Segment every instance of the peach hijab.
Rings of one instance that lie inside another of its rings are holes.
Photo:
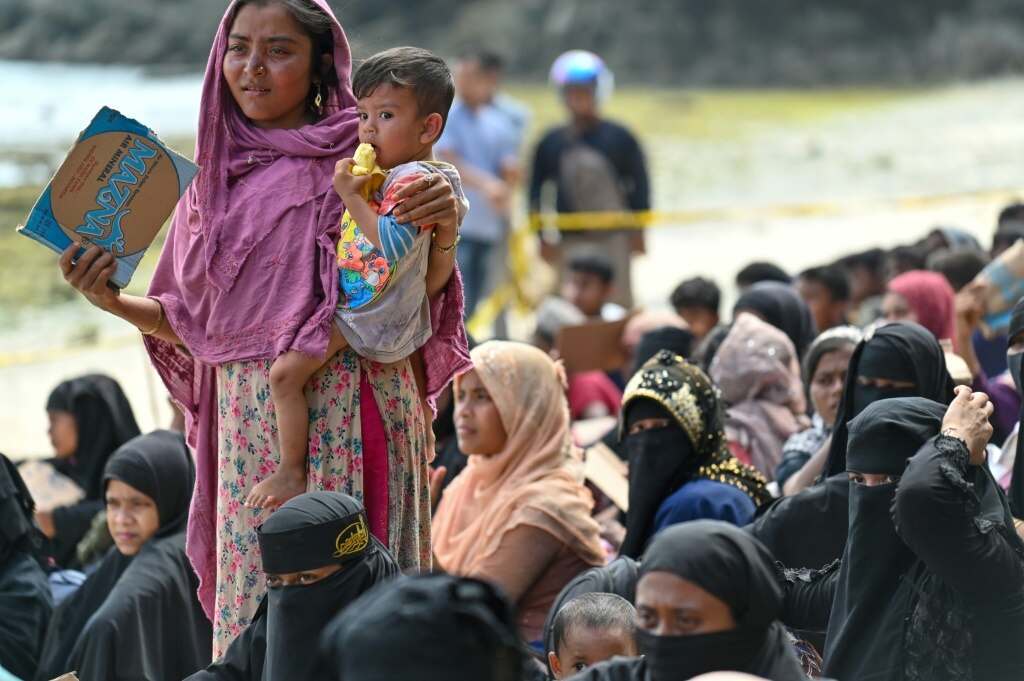
[[[597,524],[590,515],[594,499],[581,482],[579,459],[570,439],[568,406],[563,385],[564,373],[545,353],[531,346],[518,342],[488,341],[471,352],[474,368],[496,407],[507,435],[505,446],[497,455],[472,455],[466,468],[447,488],[434,517],[433,547],[441,568],[458,575],[470,575],[483,560],[497,551],[506,533],[520,526],[531,526],[550,533],[580,557],[593,564],[604,563]]]

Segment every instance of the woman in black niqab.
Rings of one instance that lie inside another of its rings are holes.
[[[783,593],[777,578],[773,559],[765,547],[743,530],[721,521],[699,520],[670,527],[657,535],[643,556],[637,591],[638,628],[636,640],[646,655],[639,659],[614,659],[589,668],[574,678],[607,681],[673,681],[692,678],[713,671],[739,671],[778,681],[797,681],[805,678],[794,649],[778,619],[783,611]],[[645,629],[645,577],[653,573],[668,573],[697,587],[727,607],[734,622],[734,628],[710,633],[659,636]]]
[[[876,401],[851,423],[848,460],[850,480],[849,536],[841,564],[795,579],[789,572],[786,623],[794,626],[827,625],[824,674],[838,679],[897,679],[913,681],[983,681],[1024,677],[1024,653],[1019,644],[1024,636],[1024,544],[1015,534],[1007,502],[985,464],[971,465],[971,453],[963,441],[939,434],[949,407],[920,397]],[[963,423],[953,422],[951,432],[963,432]],[[885,476],[870,485],[867,473]]]
[[[899,536],[893,523],[891,511],[896,492],[896,483],[869,486],[850,482],[849,498],[849,533],[838,576],[824,653],[826,674],[842,679],[877,678],[900,678],[900,664],[896,654],[900,647],[903,616],[908,607],[907,590],[898,590],[916,557]],[[903,473],[906,460],[939,431],[947,406],[920,398],[877,401],[850,423],[847,464],[851,477],[855,473],[883,474],[898,479]],[[864,675],[883,671],[882,677]]]
[[[72,479],[85,493],[84,499],[74,505],[54,509],[52,516],[55,536],[48,549],[59,566],[72,565],[75,559],[75,548],[88,529],[93,518],[103,507],[103,476],[107,462],[119,446],[140,434],[132,409],[120,385],[112,378],[99,374],[91,374],[61,382],[50,394],[46,406],[47,412],[64,412],[70,414],[74,421],[77,434],[77,449],[70,457],[49,460],[56,470]]]
[[[8,458],[0,453],[0,612],[9,616],[0,616],[0,666],[20,678],[28,678],[34,673],[53,606],[49,583],[37,558],[40,536],[32,521],[34,509],[33,501],[17,469]]]
[[[193,460],[180,432],[160,430],[128,440],[108,459],[103,478],[103,489],[114,479],[149,497],[154,502],[160,525],[135,555],[123,555],[115,545],[78,591],[59,605],[48,632],[45,652],[36,679],[45,680],[74,669],[84,679],[176,681],[207,664],[211,653],[212,629],[196,598],[197,580],[184,552],[187,517],[195,475]]]
[[[913,322],[897,322],[883,326],[868,334],[855,349],[850,361],[847,377],[823,477],[837,475],[846,471],[847,425],[870,404],[878,400],[902,397],[920,397],[947,405],[953,401],[955,384],[946,367],[944,352],[933,335],[925,328]],[[910,386],[884,387],[864,384],[864,379],[880,379]]]
[[[738,505],[737,497],[752,509],[770,499],[764,478],[756,471],[738,461],[730,452],[724,430],[724,403],[718,388],[705,373],[676,354],[662,350],[644,364],[628,383],[624,391],[618,432],[620,440],[626,442],[629,455],[629,511],[626,517],[626,534],[620,553],[637,559],[652,535],[666,524],[694,519],[675,517],[665,505],[670,499],[689,509],[701,509],[702,517],[733,521],[744,509]],[[665,426],[630,433],[630,425],[646,419],[664,420]],[[688,485],[695,481],[705,481],[704,485]],[[750,516],[748,512],[740,523],[745,523]]]
[[[265,521],[259,532],[264,572],[268,574],[294,573],[338,563],[340,570],[313,584],[274,587],[269,589],[266,639],[267,651],[263,677],[264,681],[282,681],[299,678],[320,678],[325,670],[317,667],[317,644],[325,626],[335,614],[372,587],[395,578],[400,572],[396,561],[378,539],[369,533],[365,510],[355,499],[337,492],[313,492],[293,498]]]
[[[793,343],[801,363],[808,347],[817,335],[817,330],[812,316],[808,307],[795,288],[789,284],[771,281],[763,281],[752,286],[739,297],[733,308],[733,318],[743,311],[751,312],[769,324],[784,332]]]
[[[369,532],[365,510],[361,503],[343,493],[320,491],[308,493],[292,498],[271,515],[258,530],[264,574],[277,576],[301,574],[327,567],[338,566],[336,571],[312,583],[271,586],[253,621],[228,649],[223,659],[189,677],[189,681],[221,679],[237,681],[277,681],[327,678],[328,671],[321,665],[318,644],[321,636],[331,618],[372,587],[400,577],[399,566],[386,547]]]
[[[932,334],[916,323],[896,322],[879,328],[865,337],[855,349],[851,358],[823,476],[819,482],[798,494],[781,499],[770,506],[749,527],[752,533],[765,544],[778,560],[787,565],[821,567],[839,558],[844,550],[847,535],[849,483],[845,474],[849,422],[875,401],[891,398],[917,396],[948,405],[954,397],[955,384],[946,369],[944,353]],[[862,378],[910,385],[882,387],[862,382]]]

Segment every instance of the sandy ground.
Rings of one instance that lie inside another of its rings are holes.
[[[98,345],[40,352],[33,356],[23,353],[2,358],[9,364],[0,367],[0,450],[13,458],[47,455],[50,451],[47,433],[48,422],[45,407],[49,392],[60,381],[87,373],[100,372],[110,375],[122,385],[133,407],[138,423],[143,432],[159,427],[168,427],[173,414],[159,378],[151,368],[138,333],[108,340]]]
[[[1017,80],[939,90],[857,115],[799,127],[767,131],[747,139],[729,142],[645,141],[654,171],[656,208],[666,211],[702,208],[743,209],[743,215],[651,229],[647,254],[634,260],[634,289],[642,307],[667,307],[667,295],[681,279],[698,274],[714,277],[724,288],[726,311],[735,296],[730,283],[736,271],[752,260],[775,260],[792,272],[873,246],[889,247],[915,240],[937,225],[957,225],[988,244],[999,209],[1024,187],[1024,167],[1015,151],[1024,147],[1024,83]],[[63,311],[59,318],[40,319],[0,331],[0,450],[15,457],[36,456],[49,452],[44,405],[50,389],[60,380],[89,371],[108,372],[124,384],[143,430],[168,424],[171,414],[158,379],[150,368],[137,335],[118,323],[79,307]],[[40,329],[66,328],[70,314],[100,327],[100,346],[27,350],[39,346]],[[812,216],[784,216],[758,207],[816,203],[822,211]],[[513,319],[513,333],[525,333],[530,319]],[[888,200],[922,196],[936,197],[909,205]]]

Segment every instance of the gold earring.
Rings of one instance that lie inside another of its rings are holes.
[[[314,100],[314,105],[318,113],[322,113],[322,104],[321,83],[317,81],[316,86],[316,94]]]

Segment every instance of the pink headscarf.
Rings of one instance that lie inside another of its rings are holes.
[[[336,91],[325,107],[332,114],[315,124],[296,129],[262,129],[249,124],[235,103],[223,77],[222,65],[234,12],[234,2],[224,15],[212,47],[202,91],[196,157],[202,171],[179,204],[149,292],[163,304],[169,323],[195,358],[209,364],[275,356],[290,348],[315,357],[325,355],[337,293],[332,237],[337,229],[343,206],[331,185],[335,162],[352,153],[358,141],[358,122],[350,84],[351,57],[345,33],[335,19],[333,32]],[[324,0],[315,2],[333,20],[333,14]]]
[[[337,300],[335,240],[343,207],[331,184],[335,162],[352,154],[358,141],[358,121],[350,85],[351,57],[346,36],[326,0],[311,0],[332,20],[336,84],[324,108],[330,114],[316,123],[297,129],[263,129],[250,125],[236,105],[224,80],[222,65],[236,2],[227,7],[210,52],[201,98],[196,160],[202,170],[178,205],[148,293],[163,305],[168,322],[188,350],[146,335],[148,354],[173,398],[186,415],[187,440],[197,454],[197,480],[189,517],[187,552],[200,579],[199,598],[211,616],[215,583],[215,514],[217,467],[216,365],[236,361],[274,358],[289,349],[317,358],[325,355]],[[463,326],[461,280],[455,271],[446,290],[431,306],[434,336],[424,349],[429,395],[436,396],[454,374],[470,368],[468,355],[451,349],[466,346]]]
[[[955,293],[945,276],[935,272],[918,270],[907,272],[894,278],[888,283],[887,290],[905,298],[916,316],[918,323],[927,329],[939,340],[950,339],[956,352],[956,338]]]

